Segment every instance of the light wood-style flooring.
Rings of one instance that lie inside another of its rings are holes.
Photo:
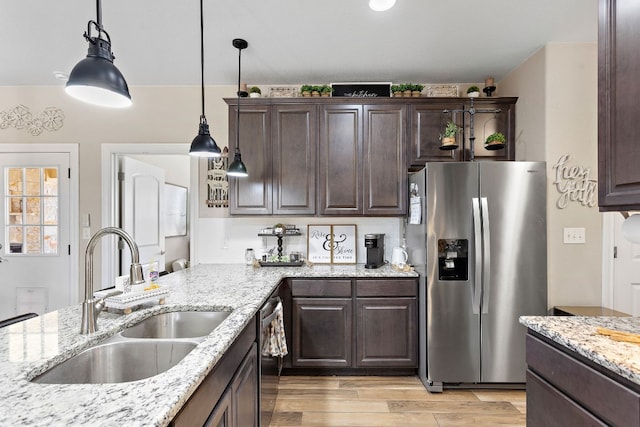
[[[454,427],[465,426],[481,427],[510,426],[526,427],[526,409],[525,392],[521,390],[446,390],[442,393],[429,394],[417,377],[367,377],[307,376],[282,376],[280,381],[278,398],[270,427],[291,426],[368,426],[393,426]]]

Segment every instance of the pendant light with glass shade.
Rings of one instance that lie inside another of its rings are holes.
[[[240,126],[239,127],[240,119],[240,98],[248,96],[247,92],[240,90],[241,74],[241,51],[249,46],[246,40],[237,38],[232,41],[233,46],[238,49],[239,54],[238,65],[238,76],[237,97],[236,120],[236,144],[233,162],[229,166],[227,173],[228,176],[239,177],[247,177],[248,175],[247,169],[245,165],[242,161],[239,144],[240,144],[239,132]]]
[[[222,153],[220,149],[210,134],[205,114],[205,98],[204,75],[204,29],[203,6],[203,0],[200,0],[200,45],[201,49],[200,53],[201,71],[201,102],[202,112],[200,117],[199,130],[198,134],[192,141],[189,153],[190,155],[202,157],[220,157]]]
[[[111,50],[111,42],[109,34],[105,31],[102,23],[101,0],[96,0],[97,21],[89,20],[87,27],[87,31],[83,34],[89,45],[87,56],[72,69],[65,87],[66,93],[75,98],[88,103],[100,106],[119,108],[129,107],[132,103],[127,84],[122,74],[113,63],[114,56]],[[99,33],[94,38],[91,34],[92,26]]]

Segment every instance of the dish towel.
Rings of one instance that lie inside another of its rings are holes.
[[[268,336],[263,345],[262,352],[262,356],[279,357],[281,358],[288,354],[288,352],[285,335],[282,303],[279,301],[274,310],[275,315],[269,326]]]

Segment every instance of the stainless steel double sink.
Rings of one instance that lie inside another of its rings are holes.
[[[223,321],[231,313],[226,311],[211,311],[205,312],[183,311],[158,314],[145,319],[139,323],[55,366],[31,380],[32,382],[51,384],[89,384],[129,382],[148,378],[166,371],[177,364]]]

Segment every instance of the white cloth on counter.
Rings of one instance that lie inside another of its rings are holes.
[[[274,309],[275,316],[269,325],[268,335],[261,350],[263,356],[276,357],[282,357],[288,354],[288,351],[286,342],[284,326],[283,309],[282,303],[279,301]]]

